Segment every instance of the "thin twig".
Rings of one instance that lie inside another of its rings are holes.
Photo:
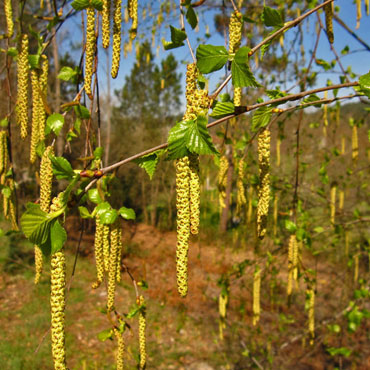
[[[184,16],[183,7],[181,1],[182,0],[179,0],[180,4],[180,18],[181,28],[185,33],[185,27]],[[194,64],[195,62],[196,64],[196,59],[193,51],[188,37],[186,35],[186,41]]]

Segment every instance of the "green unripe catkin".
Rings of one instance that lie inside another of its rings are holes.
[[[103,48],[108,48],[110,43],[110,12],[111,0],[103,0],[102,22],[102,42]]]
[[[91,88],[93,71],[94,63],[94,59],[96,43],[95,32],[95,9],[91,7],[86,9],[87,15],[86,36],[85,59],[85,69],[84,84],[85,92],[92,101],[92,92]]]
[[[21,49],[18,55],[17,64],[17,101],[16,105],[17,121],[18,125],[20,125],[21,138],[25,139],[28,133],[28,75],[29,71],[28,52],[28,46],[29,44],[28,37],[26,34],[22,36]]]
[[[113,40],[112,55],[112,59],[111,74],[112,78],[116,78],[118,73],[120,63],[121,45],[121,25],[122,21],[121,4],[121,0],[114,0],[114,4],[113,25]]]
[[[270,182],[269,177],[270,155],[270,132],[267,128],[258,136],[258,149],[259,171],[259,175],[260,181],[258,193],[257,220],[257,233],[259,238],[263,239],[266,233],[266,228],[268,212],[270,195]]]

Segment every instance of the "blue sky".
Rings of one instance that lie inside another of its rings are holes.
[[[334,20],[334,30],[335,36],[334,47],[339,55],[341,55],[341,50],[348,45],[351,51],[357,51],[341,57],[341,61],[344,67],[352,66],[352,71],[360,75],[368,72],[370,68],[370,54],[366,51],[364,51],[364,47],[352,37],[339,25]],[[214,13],[210,12],[205,16],[200,16],[200,24],[198,32],[192,31],[187,24],[187,29],[190,41],[194,51],[199,43],[197,39],[204,36],[205,31],[205,26],[208,24],[211,36],[205,43],[216,45],[223,45],[225,40],[214,30],[213,23],[213,19]],[[62,50],[65,51],[69,50],[74,58],[78,59],[80,51],[73,51],[71,48],[71,42],[77,44],[81,42],[80,18],[79,16],[65,23],[61,31],[60,40],[64,40],[62,44]],[[337,0],[334,5],[340,8],[339,15],[352,30],[355,30],[356,24],[356,8],[352,0]],[[315,34],[314,25],[316,22],[316,15],[314,14],[303,22],[303,27],[306,32],[304,44],[307,60],[309,57],[309,53],[313,48],[315,40]],[[135,59],[135,52],[133,51],[125,60],[122,54],[120,71],[117,79],[111,81],[112,89],[118,89],[123,86],[125,75],[129,73]],[[363,8],[360,28],[355,33],[370,45],[370,17],[366,15],[364,7]],[[185,80],[185,62],[191,62],[191,56],[186,45],[172,51],[179,61],[183,61],[180,65],[180,70],[183,76],[183,85]],[[322,35],[316,57],[330,61],[335,58],[330,49],[328,41],[325,35]],[[102,93],[106,93],[106,70],[107,66],[105,52],[100,47],[99,79]],[[325,85],[328,78],[334,83],[339,83],[339,74],[332,74],[320,73],[318,80],[318,85]],[[216,86],[224,72],[215,73],[210,80],[210,91],[212,91]],[[289,45],[289,41],[294,37],[295,29],[291,29],[286,32],[285,37],[285,45]],[[169,28],[162,29],[162,33],[159,38],[170,39]],[[165,51],[160,47],[159,54],[159,58],[155,58],[157,62],[170,53]],[[179,18],[176,15],[171,22],[174,27],[180,28]],[[314,67],[321,72],[324,72],[322,68]],[[155,40],[158,46],[161,40]],[[322,21],[324,22],[324,16],[321,14]],[[157,52],[154,48],[153,53]]]

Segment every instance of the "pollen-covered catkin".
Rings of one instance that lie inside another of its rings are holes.
[[[40,124],[41,114],[42,112],[40,91],[39,80],[36,70],[31,70],[32,99],[32,117],[31,132],[30,155],[30,162],[33,163],[35,162],[37,156],[36,153],[36,148],[38,144],[40,137],[39,122]]]
[[[7,37],[10,38],[13,36],[14,31],[14,27],[12,9],[12,5],[11,0],[4,0],[4,10],[6,19],[7,29]]]
[[[97,274],[97,281],[92,284],[92,288],[95,289],[99,287],[102,282],[104,278],[104,269],[103,246],[103,232],[104,226],[100,221],[99,217],[96,217],[96,224],[94,244],[95,257]]]
[[[17,64],[17,101],[16,105],[17,121],[18,125],[20,125],[21,138],[25,139],[28,133],[28,79],[29,69],[28,54],[28,50],[29,44],[28,37],[26,34],[22,36],[21,49],[18,55]]]
[[[330,43],[333,44],[334,40],[333,23],[333,2],[326,5],[325,5],[324,9],[325,13],[326,29],[327,35]]]
[[[6,172],[6,165],[5,163],[7,155],[6,142],[6,135],[7,135],[5,130],[1,131],[0,132],[0,175],[1,175]]]
[[[94,59],[96,43],[95,32],[95,9],[91,7],[86,9],[87,14],[86,33],[85,61],[84,89],[90,100],[92,100],[92,91],[91,87],[94,64]]]
[[[337,187],[338,186],[334,185],[331,187],[330,198],[330,220],[333,225],[335,223],[336,205],[336,193]]]
[[[40,170],[40,209],[45,212],[49,212],[51,198],[53,173],[52,164],[50,156],[55,154],[52,146],[48,146],[45,150],[43,154],[41,159]]]
[[[128,3],[129,15],[132,20],[132,25],[130,31],[130,35],[133,40],[136,37],[138,24],[138,0],[129,0]]]
[[[144,369],[146,365],[146,310],[145,301],[143,296],[140,296],[138,300],[138,304],[142,307],[141,308],[139,312],[139,338],[140,358],[140,369]]]
[[[277,137],[276,146],[276,163],[277,167],[280,167],[281,159],[281,140],[280,136]]]
[[[242,92],[242,88],[238,87],[234,87],[234,106],[237,107],[241,106],[241,100]]]
[[[344,190],[340,190],[339,193],[339,201],[338,208],[340,212],[343,208],[344,204],[344,199],[345,195]]]
[[[52,179],[53,175],[52,168],[52,164],[49,156],[54,154],[53,147],[49,145],[45,150],[41,159],[40,170],[40,209],[47,213],[49,212],[51,196],[52,186]],[[35,278],[34,283],[38,284],[40,280],[43,268],[43,256],[41,250],[39,246],[35,245],[34,247],[35,261]]]
[[[124,340],[122,335],[119,331],[118,329],[114,328],[113,330],[117,341],[116,362],[116,366],[117,370],[124,370],[124,357],[125,345]]]
[[[366,13],[369,17],[370,13],[370,2],[369,0],[365,0],[365,5]]]
[[[256,266],[255,273],[254,271],[253,286],[253,325],[255,325],[259,322],[260,316],[260,295],[261,275],[261,270],[259,266]]]
[[[177,280],[177,284],[179,293],[182,297],[186,297],[188,289],[188,271],[187,267],[190,231],[190,178],[189,157],[186,156],[176,161],[176,193],[177,221],[177,243],[176,258]]]
[[[354,283],[357,283],[359,274],[359,254],[356,254],[354,257]]]
[[[298,277],[298,244],[296,239],[296,235],[292,234],[290,237],[289,241],[288,252],[288,274],[287,293],[288,297],[292,294],[293,286],[293,281],[297,281]]]
[[[118,233],[118,248],[117,263],[117,267],[116,280],[118,284],[121,280],[121,266],[122,248],[122,228],[119,228]]]
[[[315,302],[315,294],[314,289],[310,288],[306,290],[306,307],[308,311],[308,329],[310,337],[310,344],[313,345],[313,343],[315,335],[315,316],[314,312]]]
[[[121,25],[122,21],[121,2],[123,0],[114,0],[113,26],[113,38],[112,55],[112,59],[111,74],[112,78],[116,78],[118,73],[120,63],[121,45]]]
[[[355,125],[353,125],[352,130],[352,159],[355,163],[357,162],[359,153],[358,138],[357,126]]]
[[[237,211],[236,209],[237,214],[240,214],[243,207],[246,203],[245,189],[244,186],[244,175],[245,177],[244,170],[244,160],[245,159],[241,158],[238,164],[238,168],[237,187]]]
[[[114,309],[115,292],[116,286],[117,264],[118,250],[118,245],[119,243],[118,238],[119,230],[120,226],[118,220],[111,226],[110,237],[110,248],[108,278],[108,284],[107,307],[107,311],[110,312]]]
[[[41,68],[42,70],[39,79],[40,99],[39,103],[40,105],[39,110],[40,108],[39,127],[39,141],[43,141],[45,138],[45,130],[46,114],[44,104],[44,100],[46,104],[46,102],[48,81],[48,75],[49,65],[47,56],[43,55],[42,56]]]
[[[278,205],[279,197],[277,193],[275,192],[274,198],[274,202],[273,219],[274,223],[273,228],[273,235],[276,236],[277,234],[277,230],[278,212]]]
[[[219,194],[219,200],[220,212],[222,212],[222,209],[225,208],[226,189],[227,183],[227,174],[229,166],[229,163],[227,158],[224,154],[220,159],[220,163],[218,176]]]
[[[51,293],[50,297],[51,309],[51,330],[52,352],[55,370],[66,370],[66,360],[65,337],[65,292],[66,270],[66,265],[65,261],[64,248],[51,255]],[[63,191],[57,197],[53,198],[50,208],[50,212],[57,212],[62,206],[61,200],[63,196]]]
[[[102,21],[102,42],[103,48],[108,48],[110,43],[110,12],[111,0],[103,0]]]
[[[226,321],[225,323],[227,309],[228,299],[228,294],[225,294],[225,292],[221,292],[219,296],[219,301],[218,299],[219,307],[219,317],[220,315],[219,324],[219,334],[220,340],[224,339],[223,331],[226,327]]]
[[[270,181],[269,177],[270,155],[270,131],[266,129],[258,136],[258,149],[259,171],[259,175],[260,181],[258,193],[257,220],[257,233],[259,238],[263,239],[266,233],[266,228],[268,212],[270,195]]]
[[[362,9],[361,11],[362,0],[356,0],[356,28],[357,30],[360,26],[360,21],[362,17]]]
[[[110,250],[110,230],[109,225],[103,225],[103,252],[104,268],[105,272],[109,273],[108,272],[109,270]]]
[[[190,229],[192,234],[194,235],[198,234],[199,228],[200,206],[200,189],[199,166],[199,156],[195,154],[191,154],[189,157],[189,170],[190,170],[189,174],[190,178],[189,177],[190,191]]]
[[[230,19],[229,28],[229,53],[231,54],[236,52],[240,46],[241,40],[242,26],[243,26],[241,13],[237,12],[233,12],[231,15]]]

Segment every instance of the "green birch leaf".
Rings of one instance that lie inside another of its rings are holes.
[[[47,135],[52,131],[54,132],[56,136],[58,136],[64,124],[64,116],[58,113],[54,113],[47,118],[45,130],[45,134]]]
[[[68,66],[63,66],[65,67],[62,67],[58,75],[58,78],[66,82],[71,80],[72,79],[77,75],[77,71]]]
[[[263,45],[262,46],[260,50],[261,50],[261,60],[262,60],[265,53],[268,49],[272,42],[275,38],[272,39]],[[276,27],[266,36],[268,37],[275,33],[276,31],[280,29],[280,27]]]
[[[95,188],[93,189],[88,190],[88,198],[92,203],[99,204],[103,202],[102,198],[100,196],[98,189]]]
[[[265,26],[270,27],[278,27],[280,28],[284,26],[284,23],[282,18],[280,12],[275,9],[268,7],[264,6],[263,12],[261,16],[261,19],[265,25]]]
[[[197,65],[201,73],[206,74],[216,71],[222,68],[227,62],[229,58],[229,54],[224,46],[201,45],[197,48],[196,55],[197,61]]]
[[[88,8],[90,5],[89,0],[74,0],[71,5],[74,9],[78,11]]]
[[[183,46],[184,46],[184,41],[186,40],[187,36],[185,32],[170,25],[171,38],[171,42],[165,41],[163,41],[163,45],[165,50],[168,50]]]
[[[99,340],[103,342],[108,339],[112,339],[113,335],[113,330],[111,329],[108,329],[101,331],[97,336]]]
[[[51,250],[51,254],[53,254],[58,251],[62,248],[67,239],[67,234],[65,230],[61,225],[58,220],[55,220],[52,224],[50,228],[50,232]]]
[[[75,175],[75,174],[70,163],[69,163],[67,159],[60,157],[50,156],[51,162],[52,160],[53,173],[56,177],[58,180],[63,179],[71,180]]]
[[[270,121],[272,114],[272,108],[267,106],[265,106],[256,110],[253,115],[252,120],[252,124],[251,128],[252,132],[256,132],[257,131],[261,128],[267,126]]]
[[[92,217],[87,208],[83,206],[79,206],[78,209],[81,217],[85,219],[92,218]]]
[[[171,128],[168,138],[168,159],[177,159],[183,157],[189,153],[189,152],[186,146],[185,135],[192,121],[179,121],[175,126]]]
[[[110,208],[105,211],[100,213],[99,218],[101,223],[105,225],[113,224],[116,220],[118,216],[118,213],[116,209]]]
[[[90,117],[90,113],[88,109],[85,106],[81,105],[76,105],[78,106],[74,106],[74,110],[77,116],[78,117],[82,119],[89,119]]]
[[[228,116],[234,113],[235,109],[234,104],[230,101],[228,102],[217,102],[213,109],[211,114],[210,115],[211,117],[216,118],[218,119],[223,117]]]
[[[122,207],[118,210],[118,211],[121,217],[127,220],[132,220],[136,219],[136,215],[134,210],[130,208]]]
[[[192,6],[189,6],[187,7],[186,18],[192,29],[195,29],[198,23],[197,15],[196,14]]]
[[[364,93],[369,99],[370,97],[370,72],[366,73],[368,74],[362,75],[359,79],[360,91]]]
[[[190,121],[191,123],[185,135],[186,146],[190,152],[200,154],[216,154],[218,153],[216,149],[213,144],[211,136],[209,134],[207,127],[207,119],[205,116],[199,115],[195,121]]]
[[[231,69],[232,75],[232,82],[235,87],[246,87],[250,86],[253,87],[257,87],[261,86],[255,79],[255,78],[250,70],[248,62],[248,54],[251,48],[245,47],[241,47],[237,52],[232,63]]]
[[[159,151],[143,156],[133,161],[136,163],[142,168],[145,170],[151,181],[152,179],[154,174],[159,160],[159,155],[164,151],[160,150]]]

